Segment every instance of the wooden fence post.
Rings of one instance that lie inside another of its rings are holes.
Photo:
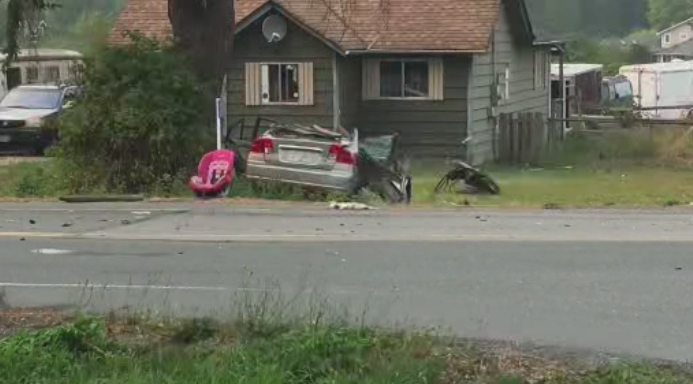
[[[513,163],[517,163],[521,159],[522,133],[522,123],[520,114],[511,114],[512,128],[512,154],[511,159]]]

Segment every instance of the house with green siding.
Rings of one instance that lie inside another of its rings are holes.
[[[229,125],[240,119],[252,120],[259,116],[290,123],[315,124],[329,128],[358,128],[362,136],[400,133],[404,149],[418,157],[458,157],[480,164],[497,158],[498,118],[503,113],[536,112],[550,116],[550,55],[547,47],[536,43],[524,0],[235,0],[235,36],[233,59],[228,64],[227,91]],[[126,44],[125,31],[137,31],[154,38],[169,38],[171,33],[166,0],[129,0],[115,24],[111,36],[111,44]]]

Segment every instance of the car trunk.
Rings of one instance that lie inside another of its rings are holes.
[[[352,143],[351,138],[345,137],[344,134],[326,130],[319,127],[280,126],[268,132],[268,137],[271,141],[271,148],[265,152],[264,160],[268,165],[281,166],[289,166],[294,168],[312,170],[330,171],[345,165],[354,166],[353,161],[347,161],[354,158],[347,154],[348,146]]]
[[[336,164],[336,160],[334,156],[330,156],[332,145],[339,145],[338,141],[326,139],[309,139],[286,136],[272,138],[273,148],[265,157],[266,163],[272,165],[289,165],[300,168],[323,170],[330,170],[334,168]]]

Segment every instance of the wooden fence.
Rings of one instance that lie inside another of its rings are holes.
[[[522,164],[535,163],[539,161],[544,153],[563,139],[562,124],[547,124],[547,118],[541,113],[519,113],[517,114],[501,114],[499,121],[499,161],[503,163],[512,164]]]

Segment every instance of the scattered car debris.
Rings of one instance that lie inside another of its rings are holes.
[[[458,160],[454,162],[454,168],[444,175],[435,188],[434,193],[440,193],[445,191],[449,191],[454,187],[458,188],[455,192],[467,194],[485,194],[496,195],[500,194],[500,188],[496,182],[488,175],[462,161]]]
[[[546,203],[548,204],[544,204],[543,209],[548,210],[559,210],[563,208],[558,204],[554,203]]]
[[[137,202],[145,200],[143,195],[71,195],[69,196],[63,196],[59,197],[59,200],[64,202],[71,203],[86,203],[109,202]]]
[[[352,202],[338,202],[334,201],[330,203],[330,208],[337,210],[374,210],[375,208],[371,206],[362,203]]]
[[[69,250],[55,249],[35,249],[37,250],[32,250],[32,253],[46,255],[64,255],[69,254],[74,252]]]

